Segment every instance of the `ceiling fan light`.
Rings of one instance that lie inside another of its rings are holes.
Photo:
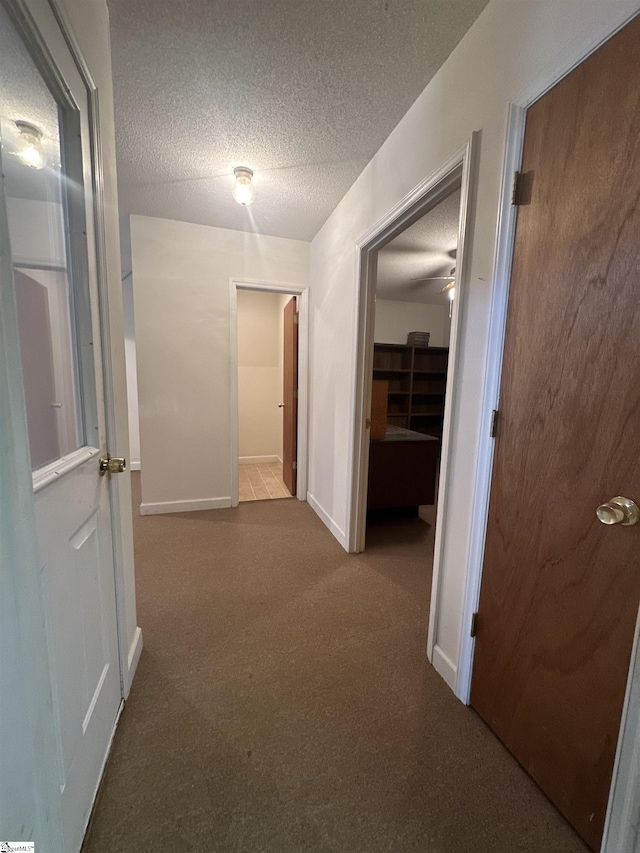
[[[15,149],[15,154],[22,163],[28,167],[37,170],[42,169],[46,163],[44,147],[41,141],[42,137],[42,131],[34,125],[24,121],[16,121],[15,124],[19,132],[19,136],[16,142]]]
[[[252,183],[253,171],[247,167],[235,167],[233,171],[236,178],[236,181],[233,190],[233,196],[236,202],[243,206],[247,206],[251,204],[255,197],[255,189]]]

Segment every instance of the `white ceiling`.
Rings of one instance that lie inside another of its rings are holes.
[[[461,193],[458,189],[391,241],[378,252],[377,298],[445,305],[449,303],[449,295],[437,293],[448,282],[443,280],[427,281],[412,280],[430,276],[448,276],[456,264],[455,254],[457,247]]]
[[[486,5],[485,0],[235,0],[110,0],[121,213],[154,216],[305,240],[311,240],[353,182]],[[232,200],[233,166],[246,165],[255,170],[256,201],[250,208],[242,208]]]

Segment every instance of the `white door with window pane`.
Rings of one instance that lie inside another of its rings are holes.
[[[79,850],[121,702],[121,687],[118,656],[114,570],[108,478],[99,476],[99,459],[106,444],[92,199],[87,96],[84,84],[63,42],[58,38],[45,59],[18,14],[15,18],[0,4],[0,137],[3,180],[2,203],[6,206],[12,275],[3,274],[0,286],[14,291],[33,480],[33,497],[40,561],[41,593],[46,614],[52,691],[56,723],[65,853]]]

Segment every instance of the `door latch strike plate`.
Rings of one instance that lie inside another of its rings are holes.
[[[531,204],[532,195],[533,171],[525,172],[516,171],[514,175],[511,204],[514,206],[519,206]]]
[[[490,429],[490,437],[495,438],[497,433],[498,414],[498,410],[495,408],[492,412],[491,422]]]
[[[470,635],[473,639],[476,637],[478,625],[478,612],[473,612],[471,619]]]

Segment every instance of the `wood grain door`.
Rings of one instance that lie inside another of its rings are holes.
[[[518,213],[488,527],[479,610],[471,703],[594,850],[601,841],[640,594],[640,526],[604,526],[596,517],[597,506],[620,494],[640,502],[640,152],[640,17],[634,20],[528,110],[522,171],[527,174],[531,192]]]
[[[297,406],[298,384],[298,316],[295,296],[286,305],[284,309],[284,342],[283,377],[283,479],[292,496],[296,494],[297,478]]]

